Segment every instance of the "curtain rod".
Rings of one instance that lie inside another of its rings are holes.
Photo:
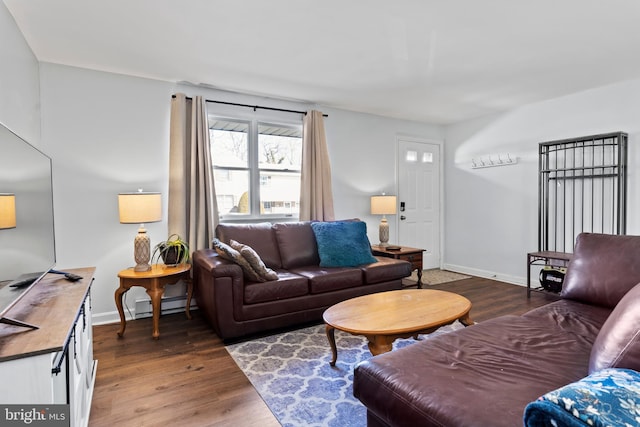
[[[229,102],[212,100],[205,99],[205,102],[221,104],[235,106],[253,108],[254,110],[259,109],[263,109],[277,111],[285,112],[302,114],[306,115],[307,113],[304,111],[293,110],[262,106],[257,105],[253,105],[238,103]],[[328,114],[323,114],[323,117],[328,117]],[[176,97],[176,95],[172,95],[172,99]],[[191,97],[187,97],[185,98],[191,100]]]

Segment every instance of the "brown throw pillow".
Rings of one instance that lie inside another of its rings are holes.
[[[278,276],[276,272],[268,268],[254,249],[247,245],[238,242],[234,240],[230,240],[231,247],[236,250],[242,255],[257,274],[265,281],[277,280]]]
[[[244,277],[250,281],[257,282],[264,282],[265,280],[253,269],[249,263],[240,252],[216,238],[214,238],[212,242],[213,247],[219,256],[235,263],[242,268]]]
[[[622,298],[603,325],[597,336],[592,348],[589,363],[589,374],[605,368],[622,368],[640,370],[640,284],[637,284]]]

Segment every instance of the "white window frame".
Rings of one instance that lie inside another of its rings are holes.
[[[227,113],[221,114],[216,112],[209,103],[208,119],[210,123],[213,120],[223,120],[235,122],[244,122],[248,124],[248,165],[247,170],[249,174],[249,196],[250,214],[220,214],[220,223],[269,221],[273,222],[294,221],[299,220],[299,208],[296,214],[260,214],[260,188],[261,182],[260,173],[266,171],[301,173],[301,168],[289,171],[280,169],[259,168],[258,137],[258,125],[268,125],[299,130],[302,136],[302,116],[298,114],[287,114],[286,117],[268,110],[264,111],[259,110],[251,113],[244,113],[240,112],[232,114]],[[213,166],[214,169],[227,170],[245,170],[244,168],[222,167]]]

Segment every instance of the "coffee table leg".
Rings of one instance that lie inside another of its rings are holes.
[[[459,319],[459,320],[465,327],[470,326],[475,324],[475,320],[474,322],[470,317],[468,313],[467,314]]]
[[[326,335],[328,339],[332,352],[332,360],[330,363],[331,366],[335,366],[337,359],[337,347],[335,341],[335,328],[327,323],[326,328]]]
[[[396,336],[378,335],[372,335],[374,336],[367,335],[369,349],[372,355],[375,356],[392,350],[392,345],[396,338]]]

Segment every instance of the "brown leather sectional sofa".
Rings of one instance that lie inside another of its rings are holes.
[[[533,310],[521,316],[505,316],[432,338],[396,351],[377,356],[357,366],[354,375],[354,394],[367,408],[368,426],[393,426],[510,427],[523,425],[523,413],[528,403],[549,392],[607,367],[613,367],[640,370],[640,236],[615,236],[595,234],[581,234],[578,239],[561,294],[561,300]]]
[[[321,267],[315,236],[309,222],[291,222],[293,223],[221,224],[216,227],[216,236],[228,245],[232,239],[252,247],[267,266],[278,273],[278,280],[263,282],[248,282],[237,264],[222,258],[212,249],[197,250],[193,255],[193,271],[194,293],[198,306],[219,337],[226,340],[260,332],[321,320],[323,311],[338,302],[361,295],[401,288],[401,279],[411,274],[411,266],[409,262],[379,257],[377,262],[354,267]]]

